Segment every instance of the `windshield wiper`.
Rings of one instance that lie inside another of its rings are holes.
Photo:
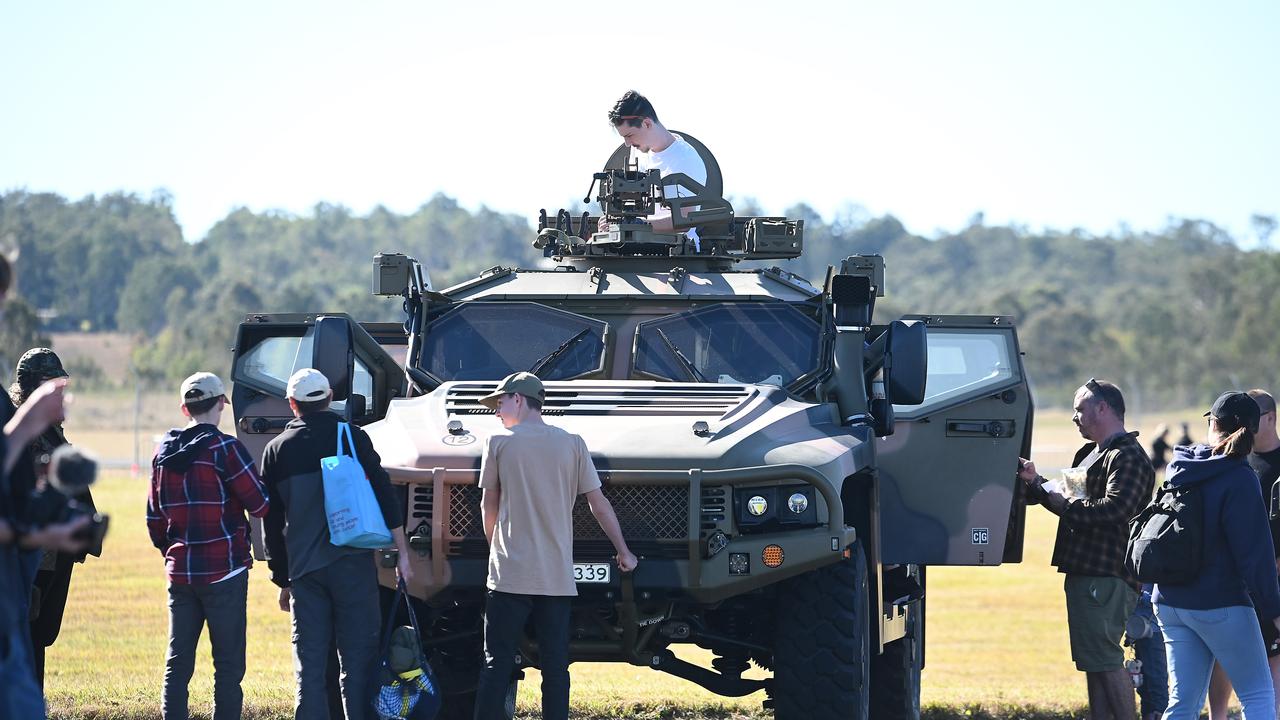
[[[657,329],[657,333],[673,356],[678,360],[683,368],[695,382],[708,382],[706,379],[696,367],[680,350],[669,338],[662,329]]]
[[[552,351],[535,362],[527,372],[542,377],[539,373],[560,358],[580,339],[589,333],[592,328],[588,327],[581,330]]]

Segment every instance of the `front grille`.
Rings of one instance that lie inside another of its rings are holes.
[[[687,538],[688,486],[664,486],[622,485],[604,488],[603,493],[610,501],[619,520],[625,538],[641,540],[683,540]],[[608,539],[591,513],[588,503],[580,497],[574,508],[575,537],[582,539]]]
[[[681,541],[687,539],[687,514],[688,488],[684,486],[619,485],[603,488],[603,494],[610,500],[624,535],[629,543],[633,540]],[[449,534],[458,539],[483,537],[483,525],[480,505],[481,489],[474,485],[450,485],[451,510],[449,524]],[[607,537],[591,513],[588,502],[580,496],[573,510],[575,540],[583,541],[607,540]]]
[[[603,488],[603,493],[611,502],[627,543],[633,552],[642,557],[682,558],[688,556],[687,536],[688,486],[615,485]],[[448,554],[463,557],[484,557],[489,551],[484,537],[481,504],[482,491],[477,485],[445,485],[447,503],[436,503],[431,484],[412,484],[409,489],[409,520],[407,527],[411,533],[429,535],[433,513],[444,512],[444,546]],[[575,558],[585,561],[605,561],[614,555],[613,546],[595,520],[585,499],[579,497],[573,511]],[[723,495],[716,495],[716,489],[708,488],[703,491],[702,523],[712,522],[723,513]]]
[[[482,490],[476,485],[455,485],[449,487],[450,493],[450,502],[449,535],[458,538],[468,538],[483,537],[483,523],[481,507],[481,500]]]

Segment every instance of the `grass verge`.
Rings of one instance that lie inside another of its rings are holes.
[[[1060,576],[1048,563],[1057,522],[1040,508],[1030,508],[1023,563],[995,568],[933,568],[929,569],[926,666],[923,677],[924,717],[929,720],[1033,720],[1082,717],[1087,702],[1083,678],[1070,663]],[[158,718],[167,632],[166,593],[161,556],[148,542],[144,521],[146,481],[123,472],[107,472],[94,492],[100,508],[113,518],[103,557],[76,568],[61,637],[49,651],[46,687],[52,717],[81,720]],[[664,718],[714,719],[770,717],[761,709],[762,693],[738,699],[723,699],[675,677],[623,664],[574,664],[574,718]],[[292,718],[293,675],[288,614],[279,611],[263,566],[252,570],[249,595],[248,671],[244,681],[246,718]],[[1038,417],[1035,460],[1044,469],[1066,466],[1080,441],[1063,412]],[[192,717],[207,718],[212,692],[212,672],[207,642],[202,640],[191,696]],[[521,685],[518,701],[521,717],[538,717],[538,674],[533,670]],[[118,438],[70,425],[70,439],[105,455]],[[699,659],[698,651],[681,654]]]

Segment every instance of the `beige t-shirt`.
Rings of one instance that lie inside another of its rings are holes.
[[[486,442],[481,462],[480,487],[486,490],[499,489],[501,493],[497,522],[490,551],[487,588],[505,593],[552,596],[577,596],[572,572],[573,528],[572,512],[578,495],[602,487],[582,437],[550,425],[522,423],[513,427],[506,433],[492,436]]]

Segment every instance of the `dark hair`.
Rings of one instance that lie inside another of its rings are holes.
[[[1110,407],[1119,419],[1123,420],[1125,413],[1125,404],[1122,392],[1115,384],[1107,381],[1100,381],[1093,378],[1085,383],[1085,388],[1089,390],[1094,400],[1103,402]]]
[[[639,127],[645,117],[659,123],[658,117],[650,101],[644,96],[633,90],[628,90],[615,104],[608,114],[610,122],[616,127],[624,123],[632,127]]]
[[[298,409],[299,414],[302,415],[325,411],[330,406],[330,398],[327,397],[323,399],[314,401],[304,401],[296,400],[294,401]]]
[[[192,416],[200,415],[205,413],[212,409],[223,396],[215,396],[215,397],[184,403],[187,410]]]
[[[543,406],[543,401],[531,396],[523,395],[524,398],[528,406],[540,412]]]
[[[1276,412],[1276,403],[1274,397],[1266,391],[1261,389],[1251,389],[1247,393],[1255,402],[1259,406],[1260,414],[1264,415],[1268,413],[1272,413]]]
[[[1213,421],[1217,427],[1219,434],[1224,436],[1212,449],[1212,455],[1224,455],[1234,458],[1245,458],[1252,452],[1254,444],[1254,434],[1246,427],[1237,423],[1235,417],[1225,418],[1213,417]]]

